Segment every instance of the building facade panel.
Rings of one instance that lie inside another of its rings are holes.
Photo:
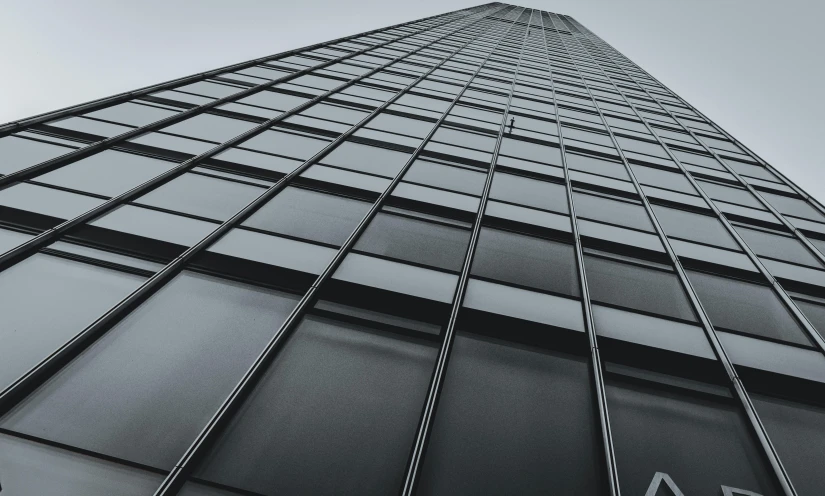
[[[0,486],[11,494],[73,494],[240,495],[307,494],[634,494],[815,495],[825,486],[825,405],[821,400],[825,376],[825,208],[787,178],[572,17],[493,2],[267,57],[0,126],[0,336]]]

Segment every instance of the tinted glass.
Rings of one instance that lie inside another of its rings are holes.
[[[825,410],[821,406],[807,405],[762,395],[750,394],[751,398],[756,407],[760,420],[764,423],[772,442],[778,451],[784,466],[789,473],[797,493],[801,496],[814,496],[820,493],[825,485],[825,473],[820,468],[825,461]]]
[[[590,392],[588,365],[584,359],[459,332],[456,338],[424,462],[418,493],[425,494],[476,495],[483,494],[601,494],[601,475],[598,462],[599,435]]]
[[[333,195],[288,186],[243,223],[245,225],[278,233],[340,246],[351,233],[370,208],[369,203]]]
[[[653,205],[654,214],[667,235],[684,239],[731,249],[738,250],[738,246],[733,238],[726,230],[723,224],[716,218],[676,209]]]
[[[579,291],[573,249],[572,245],[521,234],[482,227],[471,271],[474,276],[486,277],[519,285],[575,296],[579,296]]]
[[[736,230],[745,241],[749,248],[759,255],[816,267],[822,267],[818,261],[805,247],[800,241],[788,236],[783,236],[766,232],[737,226]]]
[[[397,175],[409,157],[409,154],[386,149],[349,142],[344,142],[321,160],[324,164],[333,165],[357,171],[370,173],[391,178]]]
[[[796,216],[821,222],[825,222],[825,215],[808,203],[801,199],[761,192],[761,195],[775,208],[781,213]]]
[[[676,275],[671,272],[629,264],[594,256],[585,255],[584,261],[591,299],[595,301],[667,316],[695,321],[692,309]]]
[[[561,185],[500,172],[496,172],[494,178],[490,193],[490,198],[563,213],[568,212],[565,188]]]
[[[783,340],[805,345],[810,345],[802,330],[782,303],[769,287],[694,271],[689,271],[690,280],[714,326],[735,330],[748,334]]]
[[[763,496],[778,495],[773,486],[769,469],[760,458],[759,450],[737,406],[724,398],[715,399],[707,395],[686,394],[677,390],[669,391],[656,387],[609,381],[607,385],[607,398],[620,482],[624,494],[646,495],[657,472],[667,473],[684,495],[719,495],[721,485],[752,491]],[[649,494],[671,494],[663,482],[658,491]]]
[[[182,135],[211,141],[221,143],[239,135],[257,126],[257,124],[252,122],[224,117],[208,114],[200,114],[170,126],[162,129],[163,132]]]
[[[112,150],[105,150],[99,153],[72,163],[38,177],[37,181],[96,194],[113,197],[141,184],[150,179],[176,166],[175,162],[164,161],[133,154],[120,152]]]
[[[395,493],[401,485],[407,458],[413,439],[437,350],[432,343],[309,315],[300,325],[196,473],[198,477],[262,494],[322,494],[383,495]]]
[[[426,185],[442,188],[473,195],[480,196],[482,192],[486,178],[485,173],[462,168],[443,165],[422,160],[416,160],[404,176],[405,181],[414,182]]]
[[[222,221],[228,219],[265,191],[263,188],[219,179],[198,174],[187,173],[178,177],[154,190],[138,198],[135,202],[142,204],[199,216]]]
[[[355,249],[370,253],[413,262],[449,270],[460,271],[465,256],[470,235],[470,230],[379,212],[356,243]]]
[[[8,136],[0,139],[0,169],[0,173],[5,174],[9,174],[26,168],[65,154],[71,152],[72,148],[53,145],[37,141],[20,138],[13,136]]]
[[[647,231],[654,232],[653,225],[649,219],[645,210],[641,205],[592,195],[574,192],[574,206],[577,218],[583,218],[605,222]]]
[[[0,312],[3,316],[3,324],[0,328],[0,338],[4,344],[0,349],[0,388],[7,386],[86,327],[141,284],[146,278],[43,254],[37,254],[14,265],[0,273]]]
[[[171,469],[271,337],[298,300],[291,295],[193,273],[183,273],[161,289],[27,399],[1,422],[5,428],[164,469]]]

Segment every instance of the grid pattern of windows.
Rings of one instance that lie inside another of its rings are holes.
[[[699,494],[814,496],[825,486],[825,265],[825,207],[601,39],[568,16],[493,2],[271,56],[0,127],[0,483],[5,494],[129,495],[430,494]]]

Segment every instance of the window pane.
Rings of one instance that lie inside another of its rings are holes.
[[[738,246],[719,220],[713,217],[693,213],[681,210],[664,207],[657,205],[652,205],[656,217],[667,235],[727,248],[739,250]]]
[[[779,495],[774,487],[770,469],[762,461],[757,444],[752,438],[738,407],[725,398],[711,399],[708,395],[686,394],[679,390],[663,391],[661,385],[655,387],[608,380],[607,396],[620,482],[624,493],[644,496],[657,472],[667,473],[684,495],[719,495],[721,485],[744,489],[766,496]],[[670,494],[663,483],[655,494]]]
[[[433,344],[413,338],[399,337],[365,327],[309,315],[300,325],[242,408],[196,473],[197,477],[263,494],[392,494],[401,486],[406,462],[424,399],[437,349]]]
[[[107,461],[5,434],[0,434],[0,464],[3,468],[2,491],[10,495],[70,495],[97,496],[144,496],[153,493],[164,479],[162,475]]]
[[[696,195],[696,191],[685,176],[677,173],[660,170],[655,168],[642,166],[634,164],[630,164],[632,171],[640,183]]]
[[[494,178],[490,193],[490,198],[547,210],[564,213],[568,212],[565,187],[561,185],[500,172],[496,172]]]
[[[359,239],[354,248],[370,253],[432,266],[449,270],[460,271],[465,256],[470,235],[469,230],[424,221],[396,215],[379,212]]]
[[[0,174],[10,174],[29,167],[73,151],[73,148],[66,147],[49,144],[37,141],[20,138],[13,136],[0,138],[0,170]]]
[[[224,117],[208,114],[200,114],[173,125],[162,129],[163,132],[182,135],[211,141],[221,143],[240,135],[249,130],[257,126],[257,124],[252,122]]]
[[[108,214],[93,221],[90,225],[144,237],[156,239],[185,246],[193,245],[215,229],[217,224],[130,205],[124,205],[117,208]]]
[[[296,296],[194,273],[183,272],[130,314],[2,420],[2,427],[163,469],[171,469],[250,365],[297,302]]]
[[[647,231],[654,232],[653,226],[644,208],[640,205],[582,193],[574,192],[574,206],[577,218],[583,218],[615,224]]]
[[[754,252],[759,255],[816,267],[821,267],[821,265],[815,257],[807,250],[803,244],[794,238],[737,226],[736,230]]]
[[[133,102],[126,102],[89,113],[84,115],[88,117],[139,127],[158,121],[178,113],[178,112],[170,110]]]
[[[566,155],[567,164],[570,169],[589,173],[602,175],[627,181],[631,180],[625,169],[623,164],[597,158],[593,156],[583,155],[567,152]]]
[[[19,183],[0,191],[0,205],[22,210],[28,211],[61,219],[71,219],[103,203],[104,200],[79,194],[72,193],[47,187],[38,186],[26,183]]]
[[[781,213],[796,216],[821,222],[825,222],[825,215],[808,203],[801,199],[788,197],[784,196],[762,192],[760,194],[776,209]]]
[[[342,197],[288,186],[242,224],[273,232],[340,246],[352,232],[370,208],[370,203]]]
[[[814,496],[820,493],[825,484],[825,473],[820,469],[825,461],[825,410],[820,406],[795,403],[787,400],[760,395],[750,394],[751,398],[757,409],[760,419],[764,423],[772,442],[776,446],[784,466],[793,480],[794,486],[800,496]]]
[[[374,147],[351,142],[344,142],[321,160],[323,164],[333,165],[361,172],[365,172],[391,178],[395,177],[409,158],[409,154],[382,148]]]
[[[758,209],[765,209],[751,193],[744,189],[725,186],[720,184],[703,181],[697,181],[700,186],[711,199],[733,203],[742,205]]]
[[[159,175],[176,166],[175,162],[164,161],[138,155],[111,150],[104,151],[72,163],[38,177],[37,181],[96,194],[114,197]]]
[[[591,299],[595,301],[692,321],[695,319],[692,309],[676,275],[671,272],[622,263],[595,256],[585,255],[584,262]]]
[[[804,345],[810,345],[802,330],[778,298],[769,287],[694,271],[688,271],[690,280],[714,326],[730,329],[752,335],[772,338]]]
[[[482,227],[471,271],[474,276],[486,277],[519,285],[575,296],[579,296],[579,291],[573,247],[567,244],[515,233]]]
[[[205,176],[198,174],[188,173],[180,176],[135,200],[138,203],[223,221],[235,214],[265,191],[263,188]]]
[[[82,330],[133,290],[143,283],[144,277],[120,272],[44,254],[37,254],[10,267],[0,274],[0,312],[3,316],[3,324],[0,328],[0,338],[4,344],[0,349],[0,389],[7,386]]]
[[[592,404],[587,362],[580,358],[460,332],[456,337],[431,436],[424,460],[419,490],[419,494],[601,494],[601,476],[598,459],[600,437]]]
[[[330,143],[325,140],[312,138],[305,136],[277,131],[268,130],[238,145],[240,147],[291,157],[303,160],[308,159]]]
[[[448,189],[458,192],[480,196],[482,192],[486,178],[484,173],[462,168],[443,165],[419,159],[414,162],[404,176],[405,181],[414,182],[426,185]]]

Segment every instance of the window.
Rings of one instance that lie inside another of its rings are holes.
[[[806,496],[817,494],[825,484],[825,475],[820,468],[823,461],[822,446],[825,446],[825,410],[820,406],[804,404],[773,397],[751,394],[751,398],[758,412],[760,419],[765,425],[772,442],[778,451],[784,466],[792,479],[798,494]]]
[[[345,323],[328,318],[307,316],[295,331],[243,407],[234,418],[195,473],[195,477],[262,494],[364,494],[364,481],[369,481],[368,493],[391,494],[401,487],[408,454],[412,443],[437,352],[435,344],[412,337],[401,338],[366,326]]]
[[[493,136],[461,131],[453,128],[442,126],[438,130],[433,137],[433,140],[464,147],[489,152],[493,152],[497,138]]]
[[[64,344],[142,283],[146,278],[44,254],[36,254],[8,268],[0,274],[0,311],[3,315],[3,325],[0,332],[4,345],[0,350],[0,388],[5,388],[44,358]]]
[[[219,225],[212,223],[130,205],[124,205],[93,221],[89,225],[138,236],[155,239],[184,246],[192,246],[214,230]]]
[[[490,198],[547,210],[563,213],[567,213],[568,209],[565,188],[561,185],[496,171],[490,191]]]
[[[584,218],[623,226],[655,233],[653,226],[644,208],[639,204],[574,191],[574,206],[577,218]]]
[[[784,214],[791,215],[820,222],[825,222],[825,215],[810,204],[801,199],[763,192],[761,194],[775,209]]]
[[[65,154],[74,150],[72,148],[54,145],[32,140],[25,139],[13,136],[8,136],[0,139],[0,173],[1,174],[7,175]]]
[[[0,191],[0,205],[13,208],[32,212],[61,219],[71,219],[105,202],[100,199],[46,187],[25,183],[19,183]]]
[[[159,133],[149,133],[136,138],[129,140],[129,142],[141,145],[170,150],[191,155],[199,155],[217,146],[213,143]]]
[[[573,246],[568,244],[520,234],[483,227],[481,231],[471,270],[472,275],[489,278],[514,284],[574,296],[579,296],[579,290]]]
[[[308,98],[272,91],[262,91],[236,101],[241,104],[251,105],[276,110],[283,112],[290,110],[304,103],[309,100]]]
[[[258,126],[252,122],[218,116],[210,114],[200,114],[162,129],[163,132],[182,135],[195,138],[221,143],[240,135]]]
[[[291,157],[302,160],[306,160],[328,145],[329,141],[318,138],[272,130],[268,130],[238,145],[239,147]]]
[[[699,185],[711,199],[721,201],[738,204],[758,209],[765,209],[751,193],[744,189],[737,188],[726,186],[720,184],[703,181],[698,181]]]
[[[500,154],[535,162],[546,163],[554,165],[561,166],[560,148],[548,146],[526,141],[504,138],[502,142]]]
[[[728,329],[759,337],[765,337],[808,346],[810,342],[800,327],[779,299],[769,287],[694,271],[689,271],[689,278],[714,326]]]
[[[167,109],[134,102],[126,102],[89,113],[84,115],[92,118],[115,122],[137,127],[141,127],[177,114],[180,112]]]
[[[378,115],[369,122],[366,127],[373,129],[385,131],[412,136],[423,139],[432,130],[434,123],[429,121],[407,118],[385,113]]]
[[[424,160],[418,159],[411,166],[404,176],[405,181],[418,183],[431,186],[448,189],[462,193],[480,196],[487,178],[485,173],[464,168],[444,165]]]
[[[208,218],[223,221],[228,219],[264,192],[264,188],[253,186],[192,173],[186,173],[166,183],[135,200],[135,203],[151,206]]]
[[[584,155],[568,152],[566,154],[567,165],[570,169],[595,174],[611,177],[629,182],[630,178],[625,169],[623,164],[598,158],[588,155]]]
[[[459,272],[466,253],[470,235],[469,230],[397,215],[379,212],[374,218],[357,242],[354,249],[369,253]]]
[[[96,194],[113,197],[123,193],[159,175],[176,166],[176,163],[112,150],[105,150],[99,153],[69,164],[36,178],[37,181]]]
[[[695,321],[694,313],[676,275],[670,271],[637,265],[628,264],[592,255],[585,255],[584,262],[591,299],[595,302],[599,302],[686,320]]]
[[[770,468],[763,461],[759,454],[760,450],[749,429],[739,407],[725,397],[716,397],[654,383],[649,385],[639,381],[629,382],[608,379],[606,389],[619,478],[624,494],[644,495],[657,472],[667,473],[684,495],[703,495],[720,494],[720,485],[728,485],[764,495],[781,494],[775,490]],[[657,494],[669,494],[662,483]]]
[[[739,250],[738,245],[719,220],[712,217],[657,205],[652,205],[655,215],[667,235],[735,250]]]
[[[98,496],[150,494],[158,488],[163,479],[162,475],[62,449],[6,434],[0,434],[0,466],[4,467],[2,485],[4,492],[11,494],[81,494],[85,496]]]
[[[458,331],[429,443],[424,459],[418,494],[600,494],[602,473],[597,462],[600,439],[591,399],[587,362],[580,358],[489,338],[485,338]]]
[[[0,423],[4,428],[163,469],[171,469],[266,344],[297,302],[296,296],[194,273],[183,272],[99,339],[61,371],[60,375],[46,383]]]
[[[630,164],[632,171],[640,183],[673,190],[693,195],[698,194],[685,176],[679,173],[669,172],[654,168],[642,166],[634,164]]]
[[[821,264],[818,261],[805,247],[802,243],[792,237],[771,233],[764,231],[737,226],[736,230],[752,250],[759,255],[815,267],[821,268]]]
[[[390,178],[394,178],[409,159],[409,154],[382,148],[369,146],[352,142],[344,142],[322,159],[322,163],[362,172],[374,174]]]
[[[244,225],[286,235],[339,246],[346,240],[370,208],[370,204],[357,200],[294,187],[287,187],[245,221]]]

